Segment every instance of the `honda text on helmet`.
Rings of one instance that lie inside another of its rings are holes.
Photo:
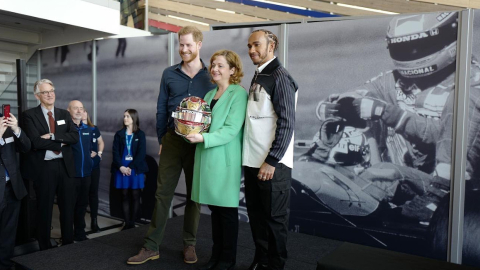
[[[403,76],[407,78],[418,78],[428,76],[435,73],[456,61],[456,44],[458,27],[457,16],[457,12],[445,12],[443,13],[437,13],[403,16],[398,18],[394,18],[390,23],[387,32],[387,40],[389,52],[397,71]]]

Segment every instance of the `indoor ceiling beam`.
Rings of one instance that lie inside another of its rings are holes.
[[[232,2],[223,2],[207,0],[172,0],[172,1],[199,6],[215,9],[217,8],[226,10],[230,10],[240,14],[271,20],[285,20],[304,19],[309,17],[296,14],[289,13],[268,9],[234,3]]]
[[[452,11],[457,10],[460,8],[444,5],[435,5],[431,3],[419,2],[400,0],[339,0],[334,2],[368,8],[381,10],[399,13],[419,13],[424,12],[447,11]]]
[[[26,44],[37,45],[41,43],[41,34],[39,33],[8,27],[7,27],[0,25],[0,41],[5,41],[23,44]]]
[[[201,24],[196,23],[182,20],[169,17],[157,14],[149,13],[149,19],[155,20],[157,21],[166,23],[182,27],[190,25],[196,26],[199,30],[204,31],[208,31],[210,30],[210,26],[208,26]]]
[[[239,14],[233,14],[216,10],[214,9],[202,7],[165,0],[150,0],[148,5],[163,9],[173,11],[185,14],[189,14],[194,16],[201,17],[226,23],[235,23],[250,22],[267,21],[266,19],[258,18],[253,17]]]
[[[10,42],[0,41],[0,51],[4,51],[18,53],[28,53],[28,45],[19,44]]]
[[[339,15],[356,16],[369,16],[380,15],[380,13],[371,11],[357,9],[339,6],[338,5],[325,2],[321,1],[299,0],[271,0],[271,1],[280,3],[285,4],[295,5],[301,7],[309,8],[313,10],[331,13]]]

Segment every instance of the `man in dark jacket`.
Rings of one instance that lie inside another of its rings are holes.
[[[37,200],[38,215],[37,224],[37,237],[40,249],[44,250],[51,247],[50,234],[54,199],[57,194],[57,201],[60,212],[60,223],[62,235],[62,245],[73,243],[73,229],[74,185],[75,169],[71,145],[78,143],[78,133],[71,119],[70,114],[66,110],[55,108],[55,89],[53,83],[47,79],[41,79],[34,84],[34,94],[41,105],[23,112],[24,131],[32,143],[32,151],[27,153],[25,162],[26,166],[22,172],[24,178],[34,181],[34,187]]]
[[[25,133],[19,128],[17,118],[12,114],[6,117],[0,114],[0,269],[9,269],[12,264],[10,257],[13,251],[20,208],[22,198],[27,195],[27,192],[22,179],[17,162],[16,151],[24,153],[30,151],[31,143]]]
[[[87,125],[82,122],[82,116],[84,109],[83,105],[79,100],[74,100],[69,103],[68,109],[78,133],[79,137],[79,141],[72,146],[74,156],[75,170],[75,176],[74,180],[75,190],[74,225],[74,241],[81,241],[88,239],[85,233],[85,215],[88,204],[88,196],[90,187],[93,162],[92,158],[98,153],[92,151],[92,140],[93,136],[92,131]]]
[[[253,270],[264,269],[284,269],[287,256],[286,248],[289,212],[291,177],[291,172],[293,165],[293,134],[294,130],[296,98],[298,86],[291,76],[274,55],[278,45],[278,39],[272,32],[263,29],[254,31],[250,36],[248,41],[249,55],[253,63],[258,66],[250,87],[244,133],[243,158],[246,204],[256,249],[254,261],[249,269]]]

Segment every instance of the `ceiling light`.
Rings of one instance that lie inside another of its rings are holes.
[[[227,10],[216,8],[217,12],[218,11],[229,13],[234,14],[236,13],[233,11]]]
[[[340,6],[344,7],[357,9],[369,11],[380,13],[387,14],[400,14],[398,13],[392,12],[381,10],[368,8],[357,6],[345,4],[339,3],[336,4],[339,6]]]
[[[209,24],[193,20],[184,18],[171,15],[167,15],[167,17],[168,17],[181,20],[195,23],[207,26],[209,26]]]

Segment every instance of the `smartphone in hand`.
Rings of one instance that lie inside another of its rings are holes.
[[[5,118],[6,120],[10,115],[10,105],[8,104],[3,104],[2,107],[2,111]]]

